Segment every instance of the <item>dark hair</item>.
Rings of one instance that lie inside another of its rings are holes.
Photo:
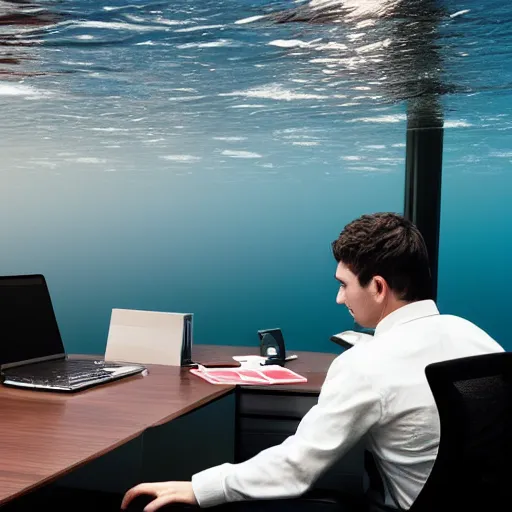
[[[427,251],[423,237],[416,226],[399,214],[386,212],[364,215],[347,224],[337,239],[332,244],[334,258],[348,267],[358,278],[361,287],[367,286],[373,277],[378,275],[384,278],[391,289],[400,300],[414,301],[432,298],[432,284]]]

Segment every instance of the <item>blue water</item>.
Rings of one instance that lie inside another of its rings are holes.
[[[2,157],[0,168],[0,274],[39,272],[46,274],[67,349],[71,352],[103,352],[112,307],[194,312],[195,343],[257,344],[256,329],[281,327],[290,349],[337,350],[328,339],[331,334],[353,326],[349,314],[335,303],[336,287],[330,243],[346,223],[362,213],[383,210],[402,211],[407,113],[421,111],[421,105],[436,105],[445,133],[439,296],[441,311],[459,314],[477,322],[507,347],[508,291],[512,284],[507,264],[512,247],[508,193],[512,189],[511,100],[512,7],[508,2],[445,1],[420,10],[417,2],[345,2],[348,7],[334,21],[275,23],[305,2],[222,1],[76,0],[27,3],[0,0],[0,148]],[[274,12],[273,18],[244,23],[239,20]]]

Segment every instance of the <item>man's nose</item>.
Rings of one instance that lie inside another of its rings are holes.
[[[339,305],[345,304],[345,291],[343,287],[340,287],[336,299],[337,304],[341,304]]]

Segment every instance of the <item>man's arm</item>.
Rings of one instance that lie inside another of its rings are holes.
[[[126,492],[121,509],[125,509],[134,498],[144,494],[156,498],[145,507],[145,512],[153,512],[165,504],[174,503],[198,504],[202,507],[208,507],[232,501],[294,497],[305,493],[323,472],[350,449],[382,416],[382,402],[380,394],[374,390],[371,383],[357,367],[357,349],[355,348],[338,357],[331,365],[317,404],[304,416],[295,434],[279,445],[263,451],[254,457],[240,464],[225,464],[208,469],[194,475],[191,482],[167,482],[143,483]]]
[[[355,358],[346,353],[336,359],[330,369],[317,404],[306,415],[301,422],[296,433],[279,445],[265,450],[254,457],[240,464],[224,464],[201,472],[193,476],[192,483],[194,494],[201,507],[208,507],[231,501],[295,497],[305,493],[324,471],[347,452],[381,417],[382,407],[380,394],[373,389],[371,383],[351,363]]]

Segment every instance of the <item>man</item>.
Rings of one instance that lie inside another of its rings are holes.
[[[246,500],[265,500],[300,496],[312,486],[319,476],[365,435],[382,484],[380,510],[409,509],[428,477],[436,457],[440,435],[438,412],[424,372],[428,364],[443,360],[501,351],[501,346],[475,325],[459,317],[440,314],[431,298],[432,288],[426,248],[421,234],[411,222],[392,212],[361,216],[347,225],[332,246],[337,265],[335,277],[341,283],[336,302],[346,306],[354,318],[362,327],[375,328],[375,334],[337,357],[330,367],[317,404],[304,417],[295,434],[279,445],[268,449],[240,464],[224,464],[195,474],[190,482],[142,483],[127,492],[122,504],[123,509],[137,496],[147,495],[155,498],[144,510],[151,512],[168,503],[198,504],[205,507]]]

